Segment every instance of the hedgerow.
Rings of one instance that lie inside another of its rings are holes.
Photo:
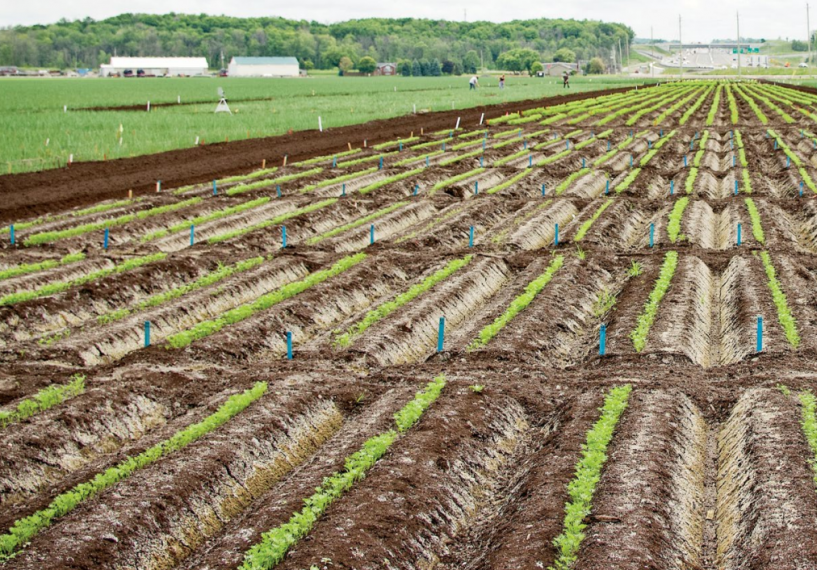
[[[564,256],[559,254],[552,261],[545,272],[527,285],[524,292],[513,300],[503,314],[481,330],[476,339],[467,346],[469,351],[476,350],[485,346],[517,315],[526,308],[551,280],[557,271],[563,266]]]
[[[373,325],[386,317],[390,314],[430,289],[463,267],[469,264],[473,258],[472,254],[452,261],[444,267],[426,278],[421,282],[412,286],[409,290],[399,295],[392,300],[384,303],[367,313],[362,320],[352,326],[345,332],[336,334],[333,343],[336,347],[341,348],[349,346],[355,337],[360,335]]]
[[[130,259],[118,264],[111,268],[102,269],[74,279],[50,283],[34,290],[17,292],[0,297],[0,306],[14,304],[56,294],[67,290],[73,287],[112,275],[129,271],[153,262],[165,259],[168,255],[164,253],[158,253],[138,258]]]
[[[240,568],[242,570],[269,570],[282,561],[289,549],[310,532],[316,522],[326,511],[331,504],[352,488],[355,483],[365,478],[366,474],[377,461],[382,458],[398,437],[412,427],[438,398],[446,382],[445,376],[441,375],[432,381],[395,415],[396,430],[390,430],[371,438],[364,443],[359,451],[346,458],[343,472],[334,474],[324,479],[313,495],[304,500],[304,506],[301,511],[292,515],[289,521],[262,534],[260,542],[247,550]]]
[[[309,213],[333,204],[337,202],[338,198],[330,198],[278,216],[271,220],[267,220],[248,226],[240,228],[209,238],[208,243],[212,244],[221,242],[264,228],[280,224],[292,218]]]
[[[796,322],[788,306],[786,296],[779,281],[776,276],[776,272],[768,252],[762,251],[760,254],[768,280],[768,284],[778,313],[778,319],[784,330],[788,342],[796,349],[799,345],[801,340],[797,329]]]
[[[163,457],[181,449],[221,426],[262,396],[267,391],[267,383],[259,382],[252,388],[240,394],[232,396],[214,413],[197,423],[187,427],[136,456],[127,459],[97,475],[88,482],[81,483],[54,498],[48,507],[16,521],[7,534],[0,536],[0,562],[6,561],[43,529],[47,528],[57,519],[71,512],[82,502],[92,498],[101,492],[125,479],[138,470],[156,462]]]
[[[612,388],[605,398],[600,417],[587,434],[586,443],[582,447],[582,456],[576,466],[574,477],[568,485],[569,499],[565,507],[564,530],[553,540],[558,553],[554,565],[548,570],[571,570],[577,558],[581,543],[585,537],[584,530],[588,524],[584,522],[591,510],[592,499],[601,476],[601,472],[607,458],[606,451],[622,413],[627,408],[629,396],[632,390],[631,384]]]
[[[85,253],[79,253],[69,254],[58,260],[46,260],[38,263],[22,264],[5,269],[0,271],[0,280],[8,279],[22,275],[46,270],[80,261],[85,259]]]
[[[656,317],[660,303],[669,288],[678,263],[678,255],[677,251],[668,251],[665,256],[665,259],[660,270],[659,276],[644,308],[638,318],[636,328],[630,333],[630,337],[634,344],[634,347],[637,352],[641,352],[645,347],[649,331]]]
[[[153,208],[143,211],[123,215],[113,219],[100,221],[84,224],[70,228],[34,234],[24,241],[25,246],[44,244],[93,232],[116,226],[123,225],[136,220],[142,220],[152,217],[176,211],[200,203],[203,198],[195,197],[177,203]]]
[[[32,397],[23,400],[11,411],[0,411],[0,429],[7,427],[9,424],[21,421],[40,413],[84,392],[85,386],[85,375],[75,374],[69,383],[62,385],[51,385],[39,391]]]

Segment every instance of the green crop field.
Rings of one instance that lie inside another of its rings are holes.
[[[0,131],[7,135],[0,139],[0,167],[3,173],[39,170],[64,165],[72,154],[74,162],[121,158],[194,146],[197,137],[205,143],[279,135],[291,130],[317,129],[319,115],[325,129],[407,114],[413,111],[437,111],[564,94],[560,79],[508,76],[506,89],[499,91],[496,77],[485,77],[476,93],[468,90],[468,77],[421,77],[345,78],[328,76],[300,79],[159,78],[107,79],[0,79]],[[586,91],[632,84],[633,80],[609,77],[573,78],[571,92]],[[214,114],[217,87],[224,87],[234,115]],[[145,104],[145,111],[89,111],[82,108],[128,106]],[[169,107],[154,107],[160,103],[175,103],[180,99],[183,104]],[[148,100],[154,106],[149,113],[146,109]]]

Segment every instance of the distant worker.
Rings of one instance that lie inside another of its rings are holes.
[[[505,78],[504,74],[499,77],[499,87],[500,89],[504,89],[505,83]]]
[[[469,90],[476,90],[478,86],[478,79],[476,75],[475,75],[470,79],[469,84],[470,85]]]
[[[567,71],[566,70],[563,74],[563,88],[568,88],[570,87],[569,82],[569,75]]]

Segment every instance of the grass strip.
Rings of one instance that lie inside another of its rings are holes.
[[[750,217],[752,224],[752,230],[755,240],[762,244],[765,244],[765,237],[761,222],[760,214],[754,202],[751,198],[746,198],[745,201]]]
[[[5,269],[0,271],[0,280],[8,279],[22,275],[46,270],[84,260],[86,258],[85,253],[79,253],[69,254],[58,260],[46,260],[38,263],[22,264]]]
[[[593,496],[601,476],[601,472],[607,459],[606,451],[622,414],[627,407],[629,396],[632,390],[631,384],[610,389],[605,399],[600,417],[587,434],[586,442],[582,447],[582,455],[576,466],[575,473],[567,488],[569,499],[565,507],[565,517],[563,531],[553,540],[558,553],[553,566],[548,570],[571,570],[576,560],[580,546],[585,537],[584,530],[587,526],[585,519],[590,513]]]
[[[786,338],[793,348],[797,348],[801,341],[797,328],[795,320],[789,308],[785,294],[779,281],[777,278],[775,269],[768,252],[762,251],[760,254],[768,280],[768,284],[771,291],[774,303],[777,309],[779,321],[784,330]]]
[[[611,198],[609,199],[597,209],[591,218],[585,221],[578,231],[574,237],[574,241],[581,241],[593,224],[611,204],[615,201]]]
[[[633,342],[636,351],[641,352],[644,348],[646,344],[649,331],[656,317],[660,303],[669,288],[678,263],[678,251],[668,251],[665,256],[659,275],[642,312],[638,318],[636,328],[630,333],[630,337]]]
[[[359,450],[345,459],[343,472],[334,474],[326,478],[310,497],[306,498],[302,510],[292,515],[289,521],[262,534],[260,542],[246,551],[240,570],[267,570],[272,568],[283,560],[288,550],[309,533],[319,518],[324,514],[331,504],[352,488],[355,483],[365,478],[366,474],[400,436],[418,422],[422,415],[438,398],[446,382],[445,376],[441,375],[434,379],[395,415],[396,430],[392,429],[367,440]]]
[[[400,173],[369,185],[359,190],[358,193],[364,195],[389,184],[400,181],[423,172],[425,167],[418,168]]]
[[[28,542],[42,530],[48,527],[57,519],[71,512],[81,503],[95,496],[130,476],[136,471],[156,462],[163,457],[183,448],[221,426],[262,396],[267,391],[267,383],[259,382],[252,388],[240,394],[232,396],[214,413],[204,419],[177,432],[170,438],[159,443],[136,456],[127,458],[117,465],[106,470],[87,482],[81,483],[54,498],[48,507],[16,521],[7,534],[0,536],[0,563],[9,560],[16,551]]]
[[[806,439],[814,457],[809,461],[814,472],[813,482],[817,485],[817,399],[811,391],[803,391],[798,396],[801,406],[801,425]]]
[[[24,241],[24,245],[28,246],[48,243],[85,234],[115,226],[123,225],[133,221],[140,220],[176,211],[202,202],[202,197],[195,197],[177,203],[151,208],[147,210],[124,215],[113,219],[89,223],[62,230],[38,233],[31,236]]]
[[[430,195],[441,189],[445,188],[449,186],[476,175],[480,174],[487,169],[480,167],[444,180],[434,185],[429,192]]]
[[[36,415],[84,392],[85,386],[85,375],[75,374],[69,383],[62,385],[51,385],[39,391],[32,397],[22,401],[11,411],[0,411],[0,430],[12,423],[15,423]]]
[[[421,282],[414,285],[407,291],[397,296],[394,300],[386,302],[367,313],[362,320],[349,328],[346,332],[337,334],[333,342],[336,348],[344,348],[350,345],[355,337],[360,335],[373,325],[386,317],[390,314],[430,289],[463,267],[469,264],[473,258],[472,254],[462,258],[451,261],[446,266],[427,277]]]
[[[533,169],[528,168],[517,174],[500,184],[490,189],[485,193],[489,194],[494,194],[503,190],[511,186],[532,173]]]
[[[318,183],[307,186],[299,190],[300,193],[306,193],[321,188],[335,184],[346,182],[346,181],[371,174],[378,171],[379,167],[374,167],[364,170],[345,174],[337,177],[320,181]]]
[[[173,226],[152,232],[142,237],[140,241],[145,242],[160,238],[189,229],[191,225],[199,225],[243,212],[270,202],[270,197],[262,197],[244,203],[211,212],[174,225]]]
[[[271,186],[291,181],[322,172],[323,168],[317,167],[312,169],[279,177],[274,179],[261,180],[253,183],[236,186],[227,190],[226,193],[229,196],[237,195],[261,188],[271,187]]]
[[[485,346],[514,318],[529,305],[551,280],[557,271],[564,265],[564,255],[558,255],[551,262],[546,271],[526,286],[524,293],[514,298],[503,314],[481,330],[477,337],[468,346],[469,351],[476,350]]]
[[[668,217],[667,233],[669,238],[672,243],[676,242],[680,233],[682,217],[685,210],[689,202],[689,198],[685,196],[676,201],[673,208]]]
[[[303,279],[286,285],[273,292],[262,295],[254,301],[229,310],[221,314],[218,318],[201,322],[191,328],[168,337],[166,348],[178,349],[187,346],[196,340],[212,335],[227,326],[238,323],[252,316],[256,313],[267,309],[335,276],[340,274],[361,262],[366,258],[366,254],[360,253],[355,255],[346,257],[335,263],[331,268],[314,272]]]
[[[271,226],[280,224],[285,221],[295,217],[315,211],[337,202],[338,198],[330,198],[283,214],[271,220],[267,220],[245,227],[236,229],[226,233],[211,237],[207,241],[210,245],[221,242],[261,229]]]
[[[234,274],[246,271],[259,265],[265,260],[260,256],[238,262],[234,265],[226,266],[220,264],[216,270],[209,273],[192,282],[152,296],[140,302],[133,307],[128,307],[100,315],[96,320],[101,324],[108,324],[121,319],[133,313],[157,306],[192,292],[216,283]]]
[[[342,226],[340,226],[317,236],[307,239],[307,245],[314,245],[324,240],[335,236],[348,230],[356,228],[367,223],[392,212],[408,204],[408,202],[398,202]]]
[[[123,273],[153,262],[165,259],[168,255],[163,252],[142,257],[130,259],[111,268],[102,269],[80,277],[70,280],[56,282],[47,284],[35,290],[12,293],[0,298],[0,306],[10,305],[39,298],[56,294],[67,290],[75,286],[80,285],[115,274]]]

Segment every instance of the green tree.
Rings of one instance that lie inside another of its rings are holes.
[[[428,76],[441,76],[441,66],[440,62],[436,57],[429,62],[428,69]]]
[[[465,55],[463,59],[463,71],[468,74],[472,74],[476,73],[478,68],[480,65],[480,58],[475,50],[469,50]]]
[[[572,50],[568,48],[564,47],[556,51],[553,57],[553,61],[556,62],[574,63],[576,60],[576,53]]]
[[[418,60],[415,59],[412,63],[411,74],[413,76],[422,76],[422,69],[420,64]]]
[[[799,52],[804,52],[808,50],[808,46],[807,42],[802,41],[798,40],[792,40],[791,45],[791,50]]]
[[[403,76],[411,76],[411,63],[407,60],[400,60],[397,65],[397,73]]]
[[[377,63],[373,58],[369,56],[365,56],[359,60],[357,68],[362,73],[369,74],[374,72],[377,67]]]
[[[603,74],[605,71],[605,67],[604,63],[602,59],[598,57],[594,57],[589,61],[587,68],[587,74]]]
[[[314,64],[311,60],[307,59],[305,60],[304,60],[301,66],[304,69],[308,71],[314,69]]]
[[[354,65],[351,59],[347,56],[343,56],[340,60],[338,66],[341,72],[345,73],[352,69]]]
[[[542,63],[538,61],[532,63],[529,69],[529,74],[532,76],[539,72],[544,71],[544,67]]]

